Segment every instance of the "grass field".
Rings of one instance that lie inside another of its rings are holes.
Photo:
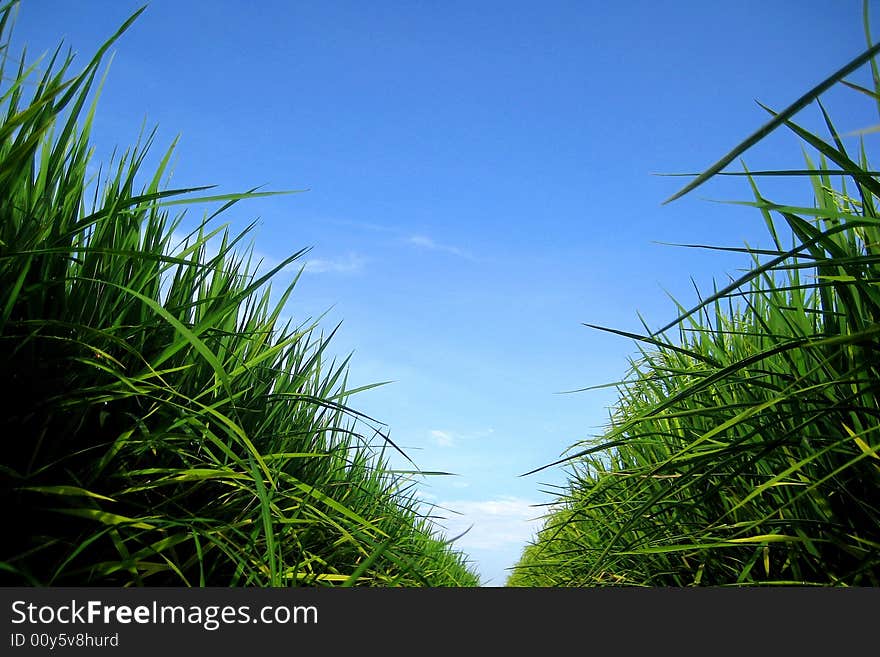
[[[880,258],[880,225],[876,205],[880,185],[869,163],[864,139],[857,150],[847,150],[819,98],[830,85],[841,84],[880,107],[880,78],[870,37],[867,51],[781,113],[771,111],[768,123],[669,200],[674,200],[712,177],[777,127],[793,131],[805,145],[804,170],[743,173],[754,197],[742,204],[763,215],[775,249],[741,249],[751,257],[751,270],[722,288],[708,291],[693,308],[677,307],[675,320],[659,331],[620,335],[636,340],[640,350],[622,384],[609,427],[599,442],[575,445],[568,460],[569,484],[547,517],[537,540],[526,548],[507,584],[514,586],[660,586],[780,584],[877,586],[880,582]],[[812,187],[814,207],[792,207],[763,197],[758,180],[763,176],[791,176]],[[825,120],[828,136],[823,138],[798,126],[791,117],[806,104],[815,103]],[[846,76],[867,64],[872,69],[873,89],[847,82]]]
[[[208,187],[172,188],[168,184],[173,143],[150,171],[154,132],[106,162],[94,162],[90,139],[108,50],[139,17],[136,12],[78,72],[62,49],[38,62],[8,50],[15,1],[0,8],[0,364],[7,383],[0,398],[0,493],[9,517],[0,550],[0,584],[19,586],[329,586],[470,587],[480,584],[473,566],[422,512],[417,489],[419,469],[391,470],[390,453],[408,459],[374,421],[357,411],[357,392],[347,385],[348,363],[327,356],[335,330],[311,319],[290,320],[285,309],[300,281],[272,290],[278,272],[301,265],[302,249],[266,271],[253,257],[248,230],[234,235],[221,220],[255,200],[287,191],[218,192]],[[612,413],[602,440],[573,445],[569,457],[545,467],[566,467],[569,481],[509,578],[509,586],[880,585],[880,220],[876,207],[880,184],[868,158],[869,131],[854,149],[838,132],[820,97],[839,84],[880,110],[879,50],[868,37],[867,50],[783,111],[768,110],[767,123],[668,200],[673,201],[717,175],[739,175],[750,197],[739,205],[764,219],[772,248],[701,246],[748,256],[749,271],[673,310],[669,325],[637,334],[595,326],[638,344]],[[776,129],[793,131],[805,146],[802,170],[727,172],[746,150]],[[770,200],[762,194],[762,179],[783,175],[808,186],[815,203],[805,207]],[[810,104],[823,116],[827,137],[802,128],[793,117]],[[869,67],[872,85],[854,84],[848,76]],[[185,212],[210,207],[190,232]]]
[[[283,308],[297,281],[270,302],[272,276],[302,256],[296,252],[266,274],[257,275],[243,234],[232,236],[216,219],[237,204],[272,192],[217,195],[207,189],[170,189],[163,186],[173,145],[154,172],[143,171],[152,134],[108,163],[92,163],[89,139],[97,100],[96,86],[105,52],[138,16],[132,16],[79,73],[59,49],[49,61],[18,60],[8,50],[12,3],[1,10],[3,54],[0,136],[0,365],[7,384],[0,400],[0,435],[4,440],[0,485],[9,523],[0,550],[2,582],[17,585],[98,585],[275,586],[290,585],[473,586],[479,582],[463,556],[441,540],[416,508],[411,478],[388,470],[385,449],[395,449],[351,405],[353,390],[346,389],[346,365],[324,357],[331,332],[310,321],[297,324],[283,318]],[[216,207],[182,242],[181,209],[198,203]]]

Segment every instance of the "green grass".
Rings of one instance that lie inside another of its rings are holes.
[[[14,2],[0,10],[2,53],[0,115],[0,367],[6,382],[0,401],[0,493],[5,509],[4,538],[0,547],[0,582],[15,585],[96,585],[275,586],[300,585],[471,586],[479,582],[463,556],[441,540],[416,507],[413,478],[389,472],[384,450],[394,448],[387,438],[374,440],[375,426],[351,407],[344,363],[326,357],[328,339],[316,323],[293,324],[281,314],[296,280],[272,302],[272,276],[304,254],[298,251],[267,273],[259,275],[242,238],[215,224],[217,214],[264,193],[214,195],[205,188],[165,189],[170,148],[150,176],[142,169],[154,137],[150,135],[92,175],[90,135],[98,94],[93,90],[105,52],[138,16],[131,17],[78,74],[71,71],[72,57],[61,52],[35,63],[16,62],[9,51],[9,24]],[[168,213],[194,203],[220,206],[179,244],[183,215]]]
[[[865,585],[880,586],[880,220],[877,211],[880,183],[868,163],[864,142],[855,152],[848,151],[818,97],[834,83],[842,83],[871,103],[880,102],[880,78],[870,38],[866,52],[779,113],[770,110],[771,120],[670,200],[698,187],[775,128],[789,128],[805,143],[806,170],[762,172],[766,175],[791,175],[811,185],[814,207],[790,207],[762,197],[757,174],[744,173],[754,199],[743,203],[762,214],[775,247],[766,250],[740,249],[751,256],[751,270],[690,308],[678,307],[676,319],[661,330],[638,335],[612,331],[637,341],[640,350],[623,382],[606,433],[599,441],[576,445],[565,460],[570,479],[536,539],[524,551],[507,584],[517,586]],[[831,136],[823,139],[792,122],[794,112],[815,101]],[[845,76],[870,61],[874,88],[870,90],[845,80]]]

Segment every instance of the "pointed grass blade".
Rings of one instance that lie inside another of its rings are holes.
[[[665,205],[685,195],[700,186],[716,174],[723,170],[730,163],[773,131],[785,123],[794,115],[847,75],[875,57],[880,51],[880,44],[876,44],[867,50],[804,94],[790,105],[771,119],[683,188],[662,202]]]

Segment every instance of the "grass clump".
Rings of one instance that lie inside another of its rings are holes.
[[[857,152],[848,152],[818,96],[833,83],[841,82],[872,101],[880,101],[880,79],[870,39],[868,51],[782,112],[771,112],[770,122],[682,191],[686,192],[715,174],[769,131],[785,125],[809,147],[805,170],[761,173],[796,176],[812,184],[814,207],[791,207],[764,199],[757,183],[758,174],[745,172],[755,199],[745,203],[761,211],[773,241],[773,249],[734,249],[751,255],[750,270],[688,311],[680,306],[678,319],[662,330],[638,335],[615,332],[639,341],[639,353],[619,391],[608,430],[599,442],[579,446],[569,459],[569,482],[534,543],[527,547],[507,583],[514,586],[853,585],[880,586],[880,218],[877,213],[880,184],[867,159],[864,142]],[[794,123],[790,117],[810,101],[816,102],[831,136],[825,140]],[[857,66],[870,61],[874,84],[871,90],[843,79]]]
[[[0,9],[2,52],[0,115],[0,366],[7,386],[0,398],[0,495],[9,516],[0,551],[0,580],[7,585],[103,585],[270,586],[303,585],[470,586],[478,583],[464,558],[435,535],[429,522],[417,512],[410,479],[390,473],[384,453],[362,434],[365,422],[348,404],[346,365],[324,357],[328,341],[314,324],[293,325],[281,317],[296,280],[271,302],[269,279],[303,254],[295,253],[267,273],[258,275],[249,255],[234,250],[248,231],[234,237],[224,227],[210,228],[216,214],[260,193],[199,197],[203,189],[164,189],[161,184],[171,153],[170,149],[146,184],[139,183],[152,135],[110,163],[104,174],[91,178],[89,134],[95,114],[94,82],[104,53],[137,17],[136,13],[78,74],[71,73],[72,57],[58,50],[47,62],[12,64],[7,29],[14,2]],[[182,215],[168,215],[174,205],[210,201],[223,205],[179,243]]]

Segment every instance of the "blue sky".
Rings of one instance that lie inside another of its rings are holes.
[[[631,331],[640,329],[639,312],[653,328],[675,316],[669,294],[687,304],[695,299],[691,278],[703,289],[747,263],[743,258],[657,244],[663,242],[758,246],[767,241],[759,212],[706,200],[749,198],[743,179],[716,179],[676,203],[660,206],[685,180],[652,173],[698,171],[708,166],[767,119],[754,99],[780,109],[864,49],[860,0],[814,0],[711,2],[263,2],[155,0],[118,43],[95,123],[96,162],[106,161],[114,147],[133,144],[143,124],[158,127],[156,157],[179,134],[173,186],[216,184],[223,193],[249,189],[308,189],[304,193],[242,203],[225,217],[238,230],[259,217],[254,248],[270,262],[309,246],[308,264],[286,312],[298,320],[321,315],[328,331],[341,321],[333,353],[352,353],[351,384],[394,381],[360,395],[352,405],[381,421],[422,469],[452,471],[456,476],[425,479],[419,496],[444,509],[449,536],[473,528],[455,544],[472,558],[486,585],[502,585],[565,473],[556,467],[525,478],[518,475],[556,459],[573,444],[601,433],[612,392],[558,393],[620,379],[635,348],[632,342],[583,327],[584,321]],[[24,0],[14,35],[34,55],[54,48],[61,38],[85,60],[143,2],[126,0]],[[801,147],[793,136],[780,131],[744,156],[750,168],[802,167]],[[828,105],[842,132],[871,126],[877,118],[855,93],[842,90],[829,94]],[[810,204],[804,188],[777,180],[761,183],[771,197]],[[797,116],[804,125],[819,128],[815,110]],[[294,274],[283,272],[278,287]]]

